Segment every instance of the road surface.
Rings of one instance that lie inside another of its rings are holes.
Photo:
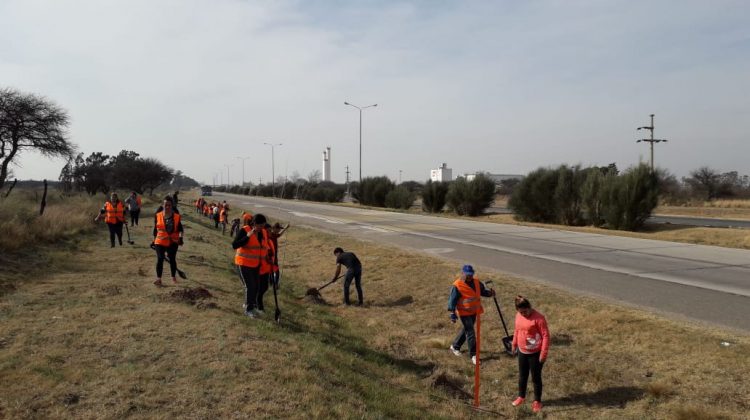
[[[469,220],[381,211],[287,200],[282,200],[217,193],[217,198],[226,200],[236,208],[241,207],[298,225],[306,225],[387,245],[393,245],[418,251],[545,283],[689,319],[750,332],[750,251],[735,249],[555,230],[542,228],[500,224]]]

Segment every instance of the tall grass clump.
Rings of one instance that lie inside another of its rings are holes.
[[[92,221],[104,201],[104,197],[76,196],[60,197],[57,192],[51,190],[47,197],[47,204],[43,215],[39,216],[39,207],[41,199],[41,193],[37,191],[23,190],[16,190],[6,198],[0,199],[0,251],[5,252],[17,251],[23,248],[27,248],[32,244],[48,244],[95,230],[95,225]]]
[[[561,223],[567,225],[582,225],[587,224],[615,229],[635,231],[642,227],[657,204],[659,192],[657,176],[651,172],[648,166],[643,164],[631,168],[619,175],[605,167],[592,167],[583,169],[579,166],[569,167],[564,165],[557,168],[541,168],[529,174],[517,187],[508,203],[518,220],[543,223]]]
[[[409,191],[407,187],[399,185],[395,188],[387,193],[385,199],[385,206],[390,208],[401,209],[409,209],[413,204],[415,200],[415,194]]]
[[[359,202],[361,204],[380,207],[386,207],[386,195],[395,188],[395,183],[388,178],[389,177],[382,176],[378,177],[370,177],[364,178],[357,188],[354,194],[355,197]]]
[[[437,213],[442,211],[446,204],[446,198],[450,184],[446,182],[433,182],[432,180],[428,180],[425,184],[422,190],[422,209],[430,213]]]
[[[485,210],[491,206],[494,201],[495,193],[495,183],[490,178],[483,174],[477,174],[470,182],[462,177],[451,183],[446,196],[446,200],[450,209],[459,215],[477,216],[482,214]]]

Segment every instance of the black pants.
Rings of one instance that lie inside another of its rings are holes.
[[[160,245],[156,245],[155,249],[157,256],[156,268],[156,272],[157,278],[161,278],[163,271],[163,265],[165,258],[165,252],[169,259],[171,277],[175,277],[177,268],[176,257],[178,246],[178,244],[174,243],[167,247]]]
[[[529,373],[531,373],[532,379],[534,386],[534,400],[541,402],[543,385],[542,382],[542,373],[543,363],[539,361],[540,352],[529,354],[518,352],[519,371],[519,396],[526,398],[527,385]]]
[[[139,219],[140,209],[136,210],[131,210],[130,213],[131,222],[131,226],[137,226],[139,223]]]
[[[463,327],[455,338],[453,344],[453,348],[460,349],[466,340],[468,342],[470,356],[476,356],[476,339],[474,327],[476,319],[476,315],[471,315],[469,316],[459,316]]]
[[[108,223],[110,238],[111,246],[114,247],[115,243],[115,237],[116,235],[119,242],[119,245],[122,245],[123,222],[118,222],[112,224]]]
[[[254,268],[238,265],[240,278],[245,289],[245,303],[246,307],[244,311],[249,312],[257,307],[258,295],[260,278],[259,267]]]
[[[269,288],[270,272],[265,274],[259,275],[258,289],[257,302],[257,308],[260,310],[264,310],[264,306],[263,299],[264,295]]]
[[[358,297],[358,301],[361,306],[364,302],[363,297],[363,293],[361,285],[361,279],[362,271],[361,267],[356,267],[347,270],[343,287],[344,298],[344,302],[346,305],[350,305],[349,293],[352,280],[354,280],[357,293]]]

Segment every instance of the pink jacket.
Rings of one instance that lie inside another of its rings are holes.
[[[545,317],[540,313],[533,309],[528,319],[517,312],[515,320],[515,328],[513,337],[512,348],[514,352],[517,348],[521,353],[530,354],[541,351],[540,358],[541,361],[546,360],[548,352],[550,340],[550,336]]]

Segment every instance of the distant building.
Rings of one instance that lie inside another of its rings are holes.
[[[432,169],[431,172],[430,179],[434,182],[445,182],[452,181],[452,169],[447,167],[447,163],[443,163],[438,169]]]
[[[322,181],[332,181],[331,176],[331,148],[326,146],[326,150],[323,151],[323,159],[322,163],[323,167],[322,174]]]
[[[488,177],[492,180],[498,185],[506,180],[513,179],[521,180],[525,177],[523,175],[507,174],[493,174],[485,172],[476,172],[478,173],[467,174],[464,175],[467,181],[472,181],[476,176],[479,173],[481,173]]]

